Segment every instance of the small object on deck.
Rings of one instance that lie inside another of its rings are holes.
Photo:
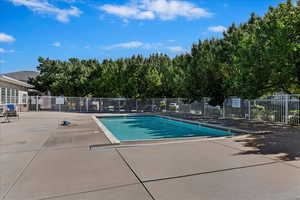
[[[72,123],[71,122],[64,120],[63,122],[62,120],[61,126],[68,126]]]

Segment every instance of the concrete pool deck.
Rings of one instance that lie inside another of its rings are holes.
[[[300,160],[286,161],[279,159],[273,154],[264,155],[253,153],[243,154],[253,149],[248,146],[244,146],[242,142],[235,142],[236,138],[196,141],[187,141],[162,144],[131,146],[125,147],[117,146],[89,149],[90,145],[97,144],[109,144],[109,141],[93,120],[91,114],[62,113],[54,112],[29,112],[21,114],[20,120],[14,120],[10,123],[2,123],[0,129],[0,199],[11,200],[15,199],[30,200],[52,199],[57,200],[112,200],[117,199],[132,200],[153,199],[158,200],[231,199],[265,199],[294,199],[300,199]],[[71,121],[71,126],[63,127],[58,125],[63,120]]]

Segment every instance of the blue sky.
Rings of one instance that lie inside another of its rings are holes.
[[[134,54],[148,55],[156,52],[165,53],[172,56],[189,50],[192,43],[212,36],[221,37],[221,32],[233,22],[237,24],[247,20],[252,11],[262,16],[267,10],[269,6],[276,6],[282,0],[171,0],[117,0],[113,1],[105,0],[0,0],[0,73],[4,73],[22,70],[35,70],[39,56],[65,60],[71,57],[75,57],[83,59],[94,58],[98,59],[109,58],[128,57]]]

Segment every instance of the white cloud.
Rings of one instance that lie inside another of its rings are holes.
[[[8,50],[1,48],[0,49],[0,53],[12,53],[16,51],[13,50]]]
[[[16,39],[12,36],[4,33],[0,33],[0,42],[14,42]]]
[[[154,14],[150,11],[142,11],[137,8],[138,7],[130,6],[125,6],[127,5],[122,6],[106,4],[98,8],[110,14],[118,16],[125,19],[129,18],[138,19],[153,19],[155,18]]]
[[[76,7],[72,6],[68,9],[62,9],[54,6],[46,1],[40,0],[8,0],[11,2],[15,5],[18,6],[24,6],[35,12],[42,14],[50,14],[55,15],[56,19],[61,22],[69,22],[69,18],[72,16],[75,17],[79,17],[82,13],[82,11]]]
[[[212,26],[208,27],[208,30],[212,32],[216,32],[221,33],[227,30],[227,28],[223,26],[219,26],[221,25],[217,26]]]
[[[172,53],[176,53],[175,54],[187,52],[188,51],[184,48],[180,46],[166,46],[162,43],[146,43],[138,41],[130,41],[132,42],[120,43],[104,47],[101,47],[106,50],[110,50],[119,48],[126,49],[143,49],[148,50],[150,49],[158,51],[159,50],[167,50]]]
[[[61,43],[59,42],[55,42],[51,44],[53,45],[51,46],[60,47],[61,45]]]
[[[137,48],[141,47],[145,44],[144,43],[137,41],[130,41],[132,42],[122,43],[116,44],[109,46],[105,47],[105,49],[109,49],[120,48],[128,48],[126,49]]]
[[[67,3],[74,3],[79,1],[77,0],[56,0],[59,1]]]
[[[167,49],[173,53],[181,53],[186,52],[186,49],[182,48],[184,47],[178,46],[170,46],[165,48],[167,48]]]
[[[144,5],[151,11],[157,14],[159,18],[163,19],[164,20],[170,20],[175,18],[178,16],[185,17],[190,19],[197,18],[206,17],[210,17],[212,14],[205,10],[205,9],[197,7],[197,6],[187,1],[167,0],[143,0]]]
[[[163,46],[163,44],[161,43],[145,43],[138,41],[130,41],[132,42],[121,43],[108,46],[104,47],[104,49],[111,50],[109,49],[122,48],[129,49],[140,48],[148,50],[149,49],[155,49]]]
[[[173,0],[136,0],[135,3],[124,5],[120,5],[106,4],[99,7],[99,9],[109,14],[115,15],[122,18],[131,19],[149,19],[149,20],[153,19],[158,18],[162,20],[171,20],[177,17],[184,17],[189,19],[193,19],[207,17],[211,17],[212,13],[208,12],[208,11],[193,4],[187,1]]]
[[[4,64],[6,62],[4,60],[0,60],[0,64]]]

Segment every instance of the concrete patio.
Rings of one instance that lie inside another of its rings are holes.
[[[110,143],[92,119],[90,114],[63,113],[53,112],[30,112],[21,114],[20,120],[14,120],[10,123],[1,123],[0,132],[0,199],[11,200],[39,200],[43,199],[68,200],[113,200],[117,199],[132,200],[177,200],[220,199],[230,200],[235,199],[291,200],[300,199],[300,160],[286,161],[281,160],[274,154],[242,154],[252,148],[244,146],[242,142],[236,142],[234,138],[197,141],[186,141],[160,144],[160,143],[122,147],[101,147],[89,149],[90,145]],[[59,126],[60,120],[67,120],[71,122],[71,126],[65,127]]]

